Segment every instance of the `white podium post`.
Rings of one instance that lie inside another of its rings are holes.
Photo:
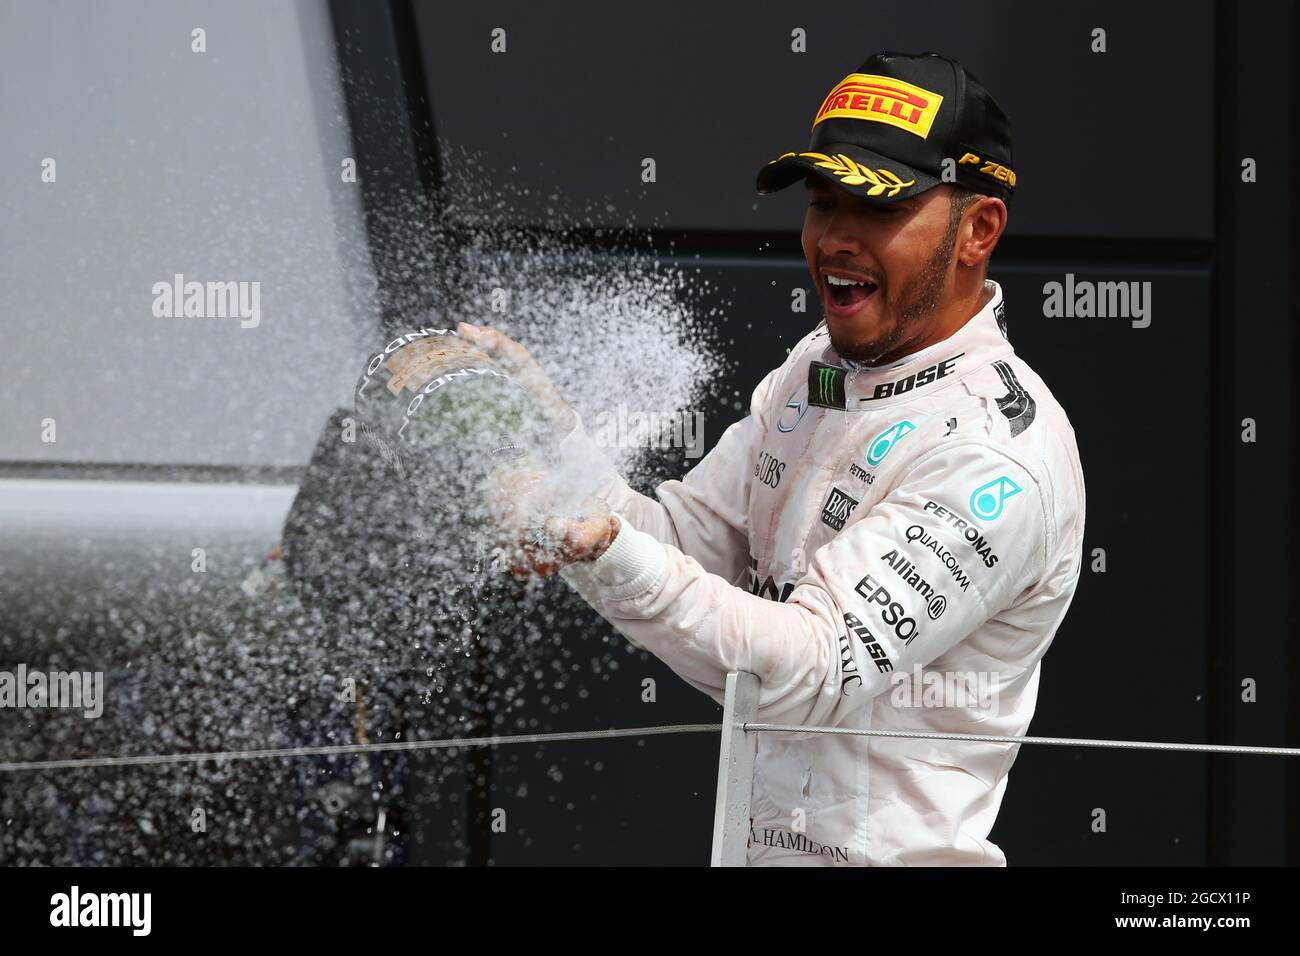
[[[756,734],[745,732],[744,725],[755,721],[759,700],[760,680],[755,674],[731,671],[727,677],[721,738],[711,866],[745,866],[750,832],[750,810],[757,741]]]

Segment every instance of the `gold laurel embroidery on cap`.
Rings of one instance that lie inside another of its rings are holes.
[[[789,153],[783,155],[780,159],[795,155],[817,159],[816,166],[830,170],[844,185],[862,185],[870,183],[872,187],[866,192],[870,197],[886,194],[890,197],[896,196],[902,189],[915,184],[915,180],[903,181],[893,172],[885,168],[872,169],[861,164],[844,154],[839,154],[835,157],[815,152],[804,152],[799,154]]]

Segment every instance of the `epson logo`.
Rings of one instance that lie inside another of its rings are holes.
[[[871,604],[879,605],[881,617],[885,624],[893,628],[898,638],[908,645],[918,636],[916,623],[899,602],[895,601],[888,590],[869,574],[860,579],[854,590]]]
[[[878,384],[871,396],[860,398],[859,401],[864,402],[878,400],[904,394],[932,383],[954,372],[956,362],[964,353],[958,355],[917,372],[897,381]]]

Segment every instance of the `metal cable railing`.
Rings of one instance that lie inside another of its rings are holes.
[[[261,749],[254,750],[72,758],[45,760],[0,762],[0,772],[85,769],[104,767],[129,767],[173,764],[341,755],[366,753],[401,752],[519,744],[648,736],[682,733],[720,732],[721,724],[685,724],[631,728],[445,739]]]
[[[745,865],[758,733],[855,736],[882,739],[917,739],[1007,745],[1031,745],[1237,755],[1300,757],[1300,748],[1056,737],[1005,736],[899,730],[879,730],[766,723],[756,721],[760,685],[756,675],[732,671],[727,678],[722,724],[685,724],[596,730],[454,738],[210,752],[107,756],[0,762],[0,773],[31,772],[250,760],[419,751],[625,738],[692,733],[720,733],[721,739],[712,861],[714,865]]]

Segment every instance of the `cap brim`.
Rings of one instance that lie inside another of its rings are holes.
[[[870,150],[851,144],[828,144],[823,152],[806,151],[787,153],[771,161],[758,172],[756,183],[759,194],[766,194],[781,190],[812,175],[817,175],[853,194],[881,203],[892,203],[920,194],[940,184],[940,179]]]

